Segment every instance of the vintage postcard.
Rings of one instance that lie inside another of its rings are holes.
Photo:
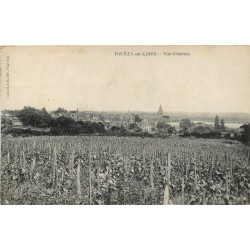
[[[166,205],[170,204],[191,205],[250,205],[250,46],[6,46],[0,48],[1,147],[1,163],[0,204],[5,205],[57,205]]]

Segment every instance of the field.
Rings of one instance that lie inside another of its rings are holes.
[[[234,144],[220,140],[181,138],[170,138],[166,139],[154,138],[110,137],[86,136],[72,137],[36,137],[9,139],[2,139],[1,158],[1,204],[121,204],[139,204],[143,205],[160,204],[250,204],[250,148],[242,144]]]

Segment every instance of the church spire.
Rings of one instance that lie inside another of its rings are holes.
[[[162,116],[164,113],[161,103],[158,111],[158,115]]]

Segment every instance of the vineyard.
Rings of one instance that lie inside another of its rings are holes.
[[[250,148],[242,144],[228,144],[221,140],[182,138],[169,138],[165,139],[155,138],[109,137],[94,136],[90,137],[83,136],[73,137],[60,136],[62,137],[38,137],[7,139],[2,139],[1,158],[1,204],[88,204],[92,205],[115,204],[119,205],[130,204],[150,205],[157,204],[250,204]]]

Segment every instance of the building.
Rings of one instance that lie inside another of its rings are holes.
[[[124,120],[113,120],[109,123],[110,125],[109,126],[110,128],[115,127],[123,127],[127,129],[128,129],[130,124],[129,123],[128,121]]]
[[[11,120],[12,125],[15,126],[22,126],[23,125],[21,121],[16,117],[13,117]]]
[[[150,118],[147,119],[151,126],[151,132],[153,130],[157,130],[157,125],[159,121],[158,119]]]
[[[150,124],[151,126],[151,131],[153,131],[157,130],[157,125],[159,122],[162,123],[169,124],[171,121],[170,116],[166,115],[163,109],[162,105],[160,105],[157,113],[151,114],[147,114],[143,116]]]
[[[94,114],[90,116],[90,121],[93,122],[99,122],[99,117],[96,115]]]
[[[163,116],[159,118],[159,122],[168,123],[170,122],[170,117],[166,115],[163,115]]]
[[[69,113],[69,115],[68,116],[76,121],[78,120],[78,113]]]
[[[143,119],[139,124],[139,126],[142,130],[144,132],[151,132],[152,128],[150,123],[149,123],[147,119]]]
[[[161,103],[158,111],[158,117],[162,117],[164,114],[164,113]]]

